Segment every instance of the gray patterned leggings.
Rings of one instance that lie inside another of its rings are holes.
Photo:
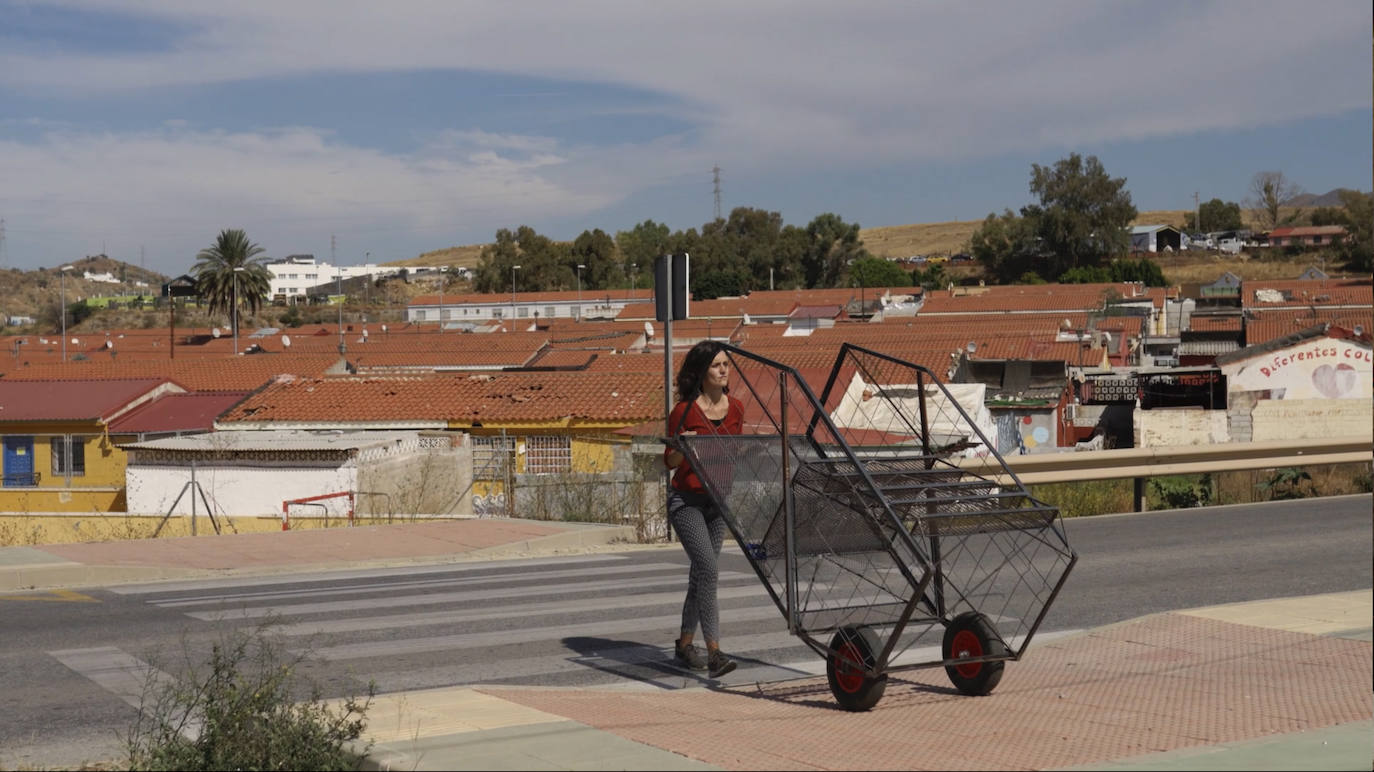
[[[724,521],[715,511],[707,496],[680,492],[672,490],[668,499],[668,512],[669,520],[690,561],[688,586],[682,613],[681,634],[686,635],[694,634],[699,621],[703,636],[708,643],[713,644],[719,642],[719,613],[717,600],[718,560],[726,530]]]

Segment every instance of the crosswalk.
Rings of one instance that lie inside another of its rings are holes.
[[[682,688],[706,683],[703,678],[673,666],[671,645],[677,633],[687,573],[686,564],[644,555],[592,555],[582,556],[336,573],[320,577],[282,576],[191,581],[124,586],[110,590],[207,625],[245,629],[264,627],[297,652],[304,652],[376,683],[381,692],[450,686],[492,684]],[[767,682],[824,673],[824,661],[789,633],[774,601],[747,565],[738,560],[719,574],[723,646],[740,664],[727,683]]]

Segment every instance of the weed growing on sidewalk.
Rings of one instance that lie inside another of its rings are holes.
[[[348,697],[335,710],[324,700],[319,686],[299,674],[309,655],[288,653],[283,644],[269,636],[265,626],[249,631],[234,631],[214,644],[207,662],[189,665],[175,678],[153,668],[147,674],[138,714],[124,740],[128,770],[213,770],[236,769],[277,770],[357,770],[371,743],[359,744],[376,686],[369,683],[366,698]]]

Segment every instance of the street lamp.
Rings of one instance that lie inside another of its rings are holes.
[[[238,340],[238,335],[239,321],[238,316],[239,310],[238,291],[239,275],[246,269],[242,266],[235,266],[233,269],[233,312],[232,317],[233,329],[234,351],[236,355],[239,353]]]
[[[443,333],[443,294],[446,277],[444,266],[439,266],[438,270],[440,274],[439,281],[438,306],[438,329],[439,333]]]
[[[583,312],[581,286],[581,271],[585,268],[585,264],[580,264],[576,265],[577,273],[578,303],[577,318],[579,321]]]
[[[73,265],[65,265],[60,267],[61,287],[61,297],[60,306],[62,338],[62,360],[64,364],[67,360],[67,355],[66,348],[67,344],[66,321],[65,284],[65,280],[66,272],[74,269]]]
[[[516,271],[520,269],[522,265],[514,264],[511,269],[512,275],[511,288],[512,292],[511,323],[513,327],[515,322],[516,310],[515,306],[516,304]]]
[[[632,286],[631,299],[633,299],[635,292],[637,276],[637,263],[632,263]]]
[[[341,267],[336,267],[337,285],[337,291],[339,296],[338,321],[339,337],[338,350],[341,355],[346,353],[346,345],[344,339],[344,335],[342,319],[342,314],[344,299],[342,288],[342,274]]]

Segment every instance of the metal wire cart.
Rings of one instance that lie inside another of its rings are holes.
[[[730,395],[744,402],[745,434],[683,436],[678,442],[785,619],[790,632],[826,659],[830,690],[842,708],[867,711],[881,699],[890,671],[942,666],[959,692],[986,695],[1000,682],[1006,661],[1020,659],[1078,558],[1069,547],[1057,509],[1033,498],[1002,460],[978,424],[928,369],[845,343],[818,398],[797,370],[727,345],[732,368]],[[991,479],[960,469],[955,460],[965,453],[988,454],[1002,463],[1003,474]],[[939,659],[928,650],[936,632],[942,633]]]

